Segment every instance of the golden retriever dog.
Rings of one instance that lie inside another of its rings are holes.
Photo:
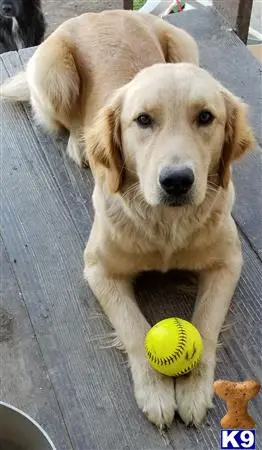
[[[231,179],[231,163],[253,146],[253,136],[247,121],[245,105],[204,70],[198,67],[198,50],[195,42],[187,33],[166,23],[159,18],[148,15],[123,11],[113,11],[96,14],[86,14],[68,21],[57,29],[37,50],[29,62],[25,74],[21,74],[2,86],[1,97],[10,100],[30,100],[36,119],[52,130],[64,126],[70,133],[68,152],[77,164],[89,163],[95,179],[93,198],[95,214],[94,222],[84,255],[85,264],[84,275],[112,324],[119,340],[127,353],[138,407],[147,415],[149,420],[158,426],[171,425],[176,409],[185,423],[199,424],[212,404],[213,384],[218,337],[241,272],[242,259],[239,238],[231,213],[234,197],[234,191]],[[188,375],[173,379],[157,373],[149,366],[144,349],[144,337],[151,326],[138,308],[132,287],[132,280],[138,273],[152,269],[164,272],[170,269],[187,269],[199,273],[198,295],[192,321],[201,333],[204,347],[200,364]]]

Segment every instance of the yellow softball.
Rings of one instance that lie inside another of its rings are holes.
[[[189,321],[174,317],[172,318],[164,319],[153,326],[148,332],[145,339],[145,348],[147,357],[152,367],[160,373],[170,376],[177,376],[185,374],[191,371],[198,363],[201,355],[203,346],[202,339],[198,330]]]

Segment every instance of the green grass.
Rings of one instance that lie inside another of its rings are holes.
[[[136,10],[140,9],[146,2],[146,0],[133,0],[133,9]]]

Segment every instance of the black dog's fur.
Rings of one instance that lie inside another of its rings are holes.
[[[41,0],[0,0],[0,53],[5,51],[16,50],[19,48],[39,45],[43,41],[45,30],[45,21],[41,6]]]
[[[0,54],[5,52],[8,51],[17,50],[17,46],[13,37],[12,32],[13,22],[11,18],[5,17],[1,15],[0,16]]]

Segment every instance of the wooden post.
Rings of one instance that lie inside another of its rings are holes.
[[[133,10],[133,0],[125,0],[123,1],[124,5],[124,9],[127,10]]]
[[[242,0],[241,3],[241,7],[239,8],[237,20],[237,25],[236,29],[238,36],[242,39],[245,44],[247,43],[248,33],[250,22],[252,10],[253,0]]]
[[[251,14],[252,10],[253,0],[214,0],[213,3],[216,9],[222,14],[225,19],[237,34],[242,41],[246,44],[247,42],[248,33],[250,22]]]

